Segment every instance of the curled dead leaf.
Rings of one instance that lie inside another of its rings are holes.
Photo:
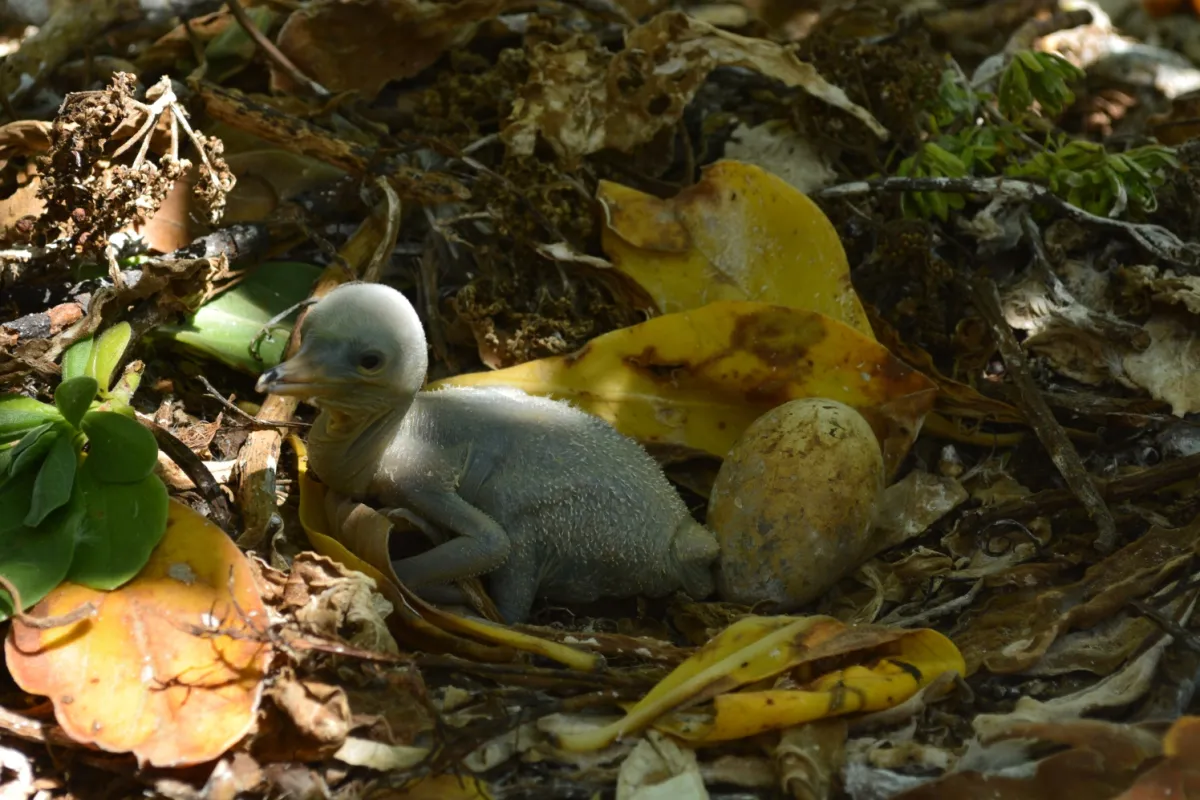
[[[792,50],[765,40],[740,36],[720,29],[678,11],[666,11],[626,33],[625,48],[614,57],[585,37],[574,37],[560,44],[540,42],[529,51],[530,73],[500,136],[514,154],[532,155],[540,135],[567,162],[607,148],[628,152],[651,140],[657,133],[675,124],[709,74],[718,67],[739,67],[759,72],[790,87],[798,87],[859,119],[881,139],[887,139],[887,131],[867,110],[851,102],[842,90],[826,82],[813,66],[799,60]]]
[[[445,52],[470,40],[478,23],[493,17],[506,7],[505,0],[458,0],[454,2],[434,3],[423,0],[318,0],[292,13],[281,28],[277,43],[280,49],[302,72],[333,92],[356,91],[371,99],[390,81],[412,77],[431,65]],[[271,61],[271,89],[277,92],[296,91],[291,78]]]

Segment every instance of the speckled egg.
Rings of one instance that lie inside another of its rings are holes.
[[[722,464],[711,494],[707,522],[721,542],[716,584],[723,600],[751,605],[767,602],[774,611],[787,612],[816,599],[857,566],[869,548],[873,514],[885,480],[881,448],[867,421],[855,409],[833,400],[809,398],[787,402],[759,417],[742,435]]]

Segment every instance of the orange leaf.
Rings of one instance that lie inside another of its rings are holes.
[[[43,631],[14,620],[5,647],[8,667],[18,685],[27,692],[51,698],[58,723],[73,738],[111,752],[132,752],[142,764],[170,767],[201,763],[218,757],[246,734],[255,720],[270,648],[261,632],[267,626],[266,612],[245,558],[225,533],[187,506],[171,500],[167,532],[138,577],[114,592],[103,592],[65,582],[30,610],[32,616],[60,616],[91,602],[98,609],[92,617]]]

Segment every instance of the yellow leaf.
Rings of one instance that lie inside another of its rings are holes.
[[[819,719],[859,712],[875,712],[899,705],[946,671],[965,675],[965,663],[951,641],[936,631],[924,629],[904,632],[894,643],[897,654],[879,658],[868,665],[856,665],[821,676],[805,689],[735,692],[714,698],[711,723],[705,724],[686,723],[668,716],[654,724],[657,729],[695,742],[710,743],[734,740]]]
[[[483,621],[451,614],[428,604],[397,581],[348,550],[341,542],[329,535],[324,503],[325,487],[307,473],[306,446],[297,436],[290,436],[288,440],[297,455],[300,490],[300,521],[314,550],[374,579],[379,590],[394,606],[395,633],[397,637],[417,645],[484,661],[512,661],[512,650],[537,654],[578,670],[595,671],[603,663],[599,656]]]
[[[6,662],[16,682],[27,692],[50,697],[57,721],[73,739],[113,752],[132,752],[142,763],[164,768],[191,765],[213,760],[239,741],[254,724],[271,647],[267,639],[266,612],[243,554],[222,530],[182,503],[170,500],[167,531],[138,576],[115,591],[103,592],[66,581],[28,612],[34,616],[62,616],[92,602],[97,613],[82,620],[42,630],[14,620],[5,645]]]
[[[949,640],[932,630],[907,631],[876,626],[849,627],[830,617],[745,617],[724,630],[668,675],[618,721],[599,729],[557,735],[557,746],[578,752],[597,750],[653,724],[658,729],[696,742],[724,741],[827,716],[884,708],[898,704],[947,670],[964,673],[962,658]],[[793,680],[804,680],[813,663],[852,657],[861,664],[819,677],[803,689],[743,692],[735,690],[791,671]],[[693,720],[694,714],[666,715],[709,699],[715,700],[710,719]]]
[[[846,325],[816,312],[754,302],[722,301],[684,312],[662,316],[597,337],[576,353],[537,360],[502,370],[453,376],[430,385],[504,385],[565,400],[610,422],[620,431],[640,441],[684,446],[723,458],[748,425],[773,406],[802,397],[821,397],[840,401],[863,413],[880,440],[889,475],[904,457],[934,399],[937,388],[928,378],[903,364],[878,343]]]
[[[870,339],[874,337],[865,312],[850,282],[848,262],[836,230],[816,204],[785,181],[755,165],[734,161],[720,161],[705,169],[702,180],[666,201],[615,183],[601,180],[597,195],[606,213],[607,223],[602,232],[602,247],[617,269],[637,282],[650,296],[662,314],[686,311],[720,300],[760,301],[818,312],[842,322]]]

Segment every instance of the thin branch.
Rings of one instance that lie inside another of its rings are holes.
[[[980,278],[973,285],[974,303],[991,330],[995,343],[1018,390],[1019,402],[1036,434],[1048,452],[1053,462],[1098,528],[1097,547],[1104,554],[1115,549],[1117,537],[1116,523],[1092,475],[1088,472],[1070,439],[1057,420],[1029,371],[1024,352],[1003,315],[998,288],[990,278]]]
[[[1054,209],[1067,216],[1084,223],[1123,232],[1149,253],[1177,264],[1194,265],[1200,262],[1200,246],[1180,240],[1174,233],[1158,225],[1131,223],[1095,215],[1069,203],[1055,195],[1046,187],[1025,181],[1004,177],[976,178],[918,178],[893,177],[875,180],[851,182],[827,188],[816,193],[821,198],[838,198],[868,194],[879,191],[902,192],[943,192],[959,194],[979,194],[1004,197],[1015,202],[1037,203]]]
[[[237,21],[263,53],[291,78],[296,83],[317,97],[329,97],[332,93],[314,80],[308,77],[259,30],[247,16],[239,0],[227,0],[227,6]]]

